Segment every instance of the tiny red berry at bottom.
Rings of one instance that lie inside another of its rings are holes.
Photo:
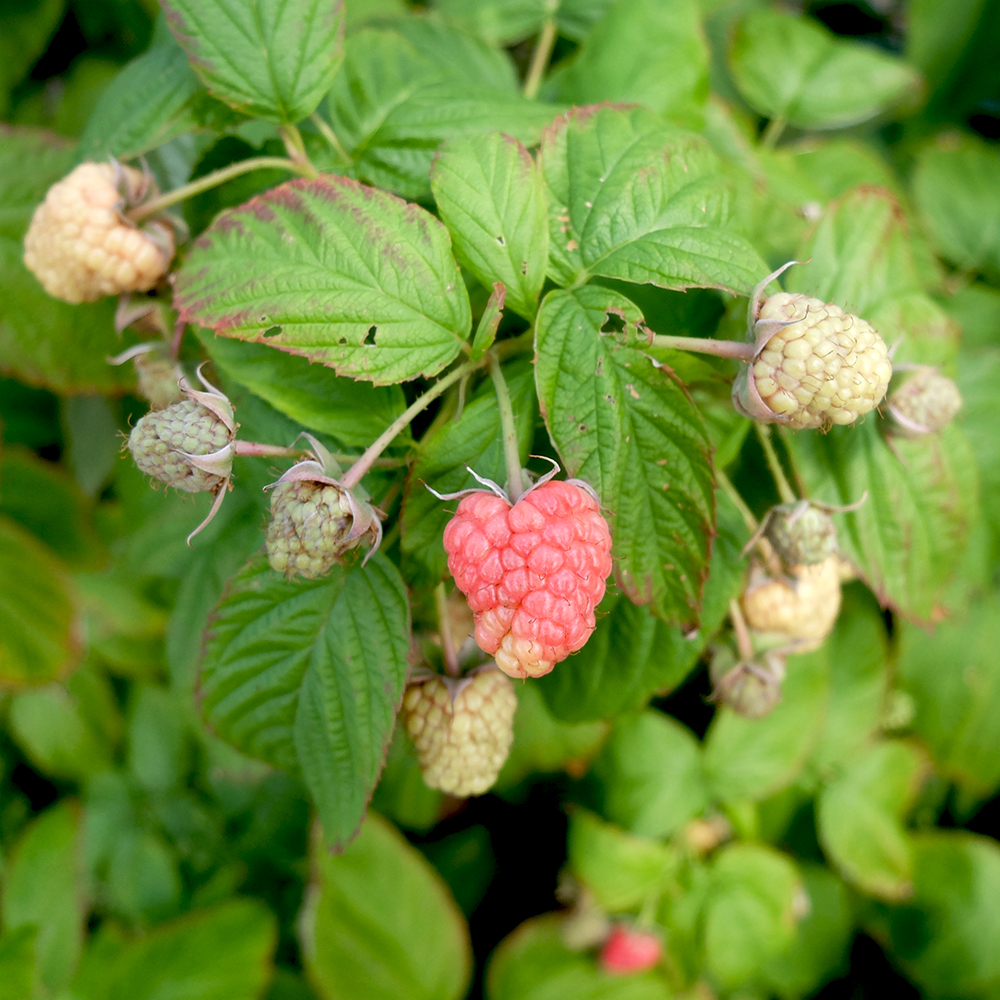
[[[614,928],[604,944],[600,956],[600,967],[607,973],[618,975],[626,975],[642,972],[653,968],[660,962],[662,955],[662,945],[660,939],[654,934],[618,925]]]

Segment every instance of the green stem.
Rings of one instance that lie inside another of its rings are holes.
[[[791,488],[772,443],[770,426],[755,421],[755,426],[770,470],[777,486],[779,495],[783,503],[795,503],[798,498]]]
[[[748,363],[753,360],[754,345],[745,342],[724,340],[716,340],[709,338],[683,337],[664,335],[654,335],[651,340],[651,346],[655,347],[675,349],[708,354],[720,357],[731,358]]]
[[[537,95],[545,71],[548,65],[557,36],[557,26],[554,18],[550,18],[544,24],[534,51],[523,91],[525,97],[533,98]]]
[[[270,156],[262,156],[239,161],[145,202],[126,213],[133,222],[138,222],[179,202],[196,195],[243,174],[261,169],[281,169],[294,173],[307,174],[302,165],[286,158]]]
[[[353,489],[374,464],[382,452],[411,421],[451,385],[476,369],[482,366],[483,360],[466,362],[440,379],[404,411],[355,462],[340,480],[343,489]]]
[[[439,627],[445,671],[450,677],[460,677],[461,670],[457,651],[451,629],[446,590],[443,580],[435,589],[435,602],[439,623]]]
[[[501,341],[494,346],[493,351],[501,362],[505,361],[512,357],[525,351],[534,348],[534,329],[530,328],[516,337]]]
[[[306,151],[304,140],[298,128],[294,125],[285,124],[280,126],[278,130],[283,140],[290,159],[298,165],[301,173],[305,176],[314,179],[320,176],[319,172],[311,162]]]
[[[304,459],[312,457],[312,452],[307,449],[272,445],[255,442],[236,440],[232,444],[234,455],[249,457],[261,457],[294,458]]]
[[[320,115],[316,112],[309,116],[312,123],[340,158],[346,165],[350,165],[354,162],[353,159],[343,146],[336,134],[328,122]]]
[[[501,370],[500,364],[495,355],[491,355],[490,374],[493,381],[497,397],[501,421],[504,451],[507,473],[507,491],[511,504],[516,503],[524,491],[524,477],[520,460],[515,419],[508,389]]]
[[[784,131],[788,123],[786,118],[779,115],[769,121],[760,139],[760,145],[764,148],[773,148],[777,143]]]
[[[729,603],[729,612],[736,640],[740,659],[744,661],[753,660],[753,647],[748,628],[738,601],[732,598]]]
[[[759,526],[757,521],[749,507],[736,489],[734,485],[725,472],[717,468],[715,471],[717,484],[728,496],[740,513],[751,536],[757,532]]]

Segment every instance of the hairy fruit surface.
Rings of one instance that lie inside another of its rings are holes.
[[[517,706],[517,698],[510,680],[494,667],[488,667],[460,680],[435,676],[411,684],[405,693],[402,710],[404,726],[416,748],[420,766],[427,785],[458,797],[484,794],[494,783],[508,755],[513,737],[513,719]]]
[[[459,589],[466,595],[476,621],[475,638],[482,649],[495,657],[498,666],[512,677],[536,677],[548,673],[555,664],[584,645],[596,626],[594,610],[604,594],[606,580],[611,571],[611,534],[594,498],[584,489],[570,482],[549,481],[525,493],[513,506],[503,497],[479,490],[463,499],[443,535],[448,565]]]
[[[802,501],[795,503],[785,503],[776,507],[770,512],[764,534],[786,566],[811,565],[824,562],[837,551],[837,530],[830,515],[807,501]]]

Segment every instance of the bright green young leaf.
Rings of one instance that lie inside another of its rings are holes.
[[[62,677],[76,665],[81,654],[77,596],[65,568],[45,546],[13,521],[0,514],[0,688],[15,688],[42,683]]]
[[[341,374],[383,385],[438,373],[456,357],[471,328],[470,304],[443,225],[421,208],[344,177],[325,175],[319,179],[290,181],[236,209],[225,211],[196,243],[176,281],[176,303],[184,320],[238,339],[261,342],[326,364]]]
[[[994,146],[972,137],[957,139],[953,136],[945,136],[936,144],[925,147],[918,157],[912,180],[914,196],[919,210],[930,232],[936,250],[959,269],[985,271],[995,274],[1000,272],[1000,154]]]
[[[343,6],[341,0],[254,0],[248,3],[234,3],[229,0],[170,0],[162,5],[171,29],[211,93],[239,111],[271,121],[297,123],[313,112],[332,84],[342,58]]]
[[[659,894],[674,862],[670,849],[656,840],[631,834],[583,809],[574,809],[570,815],[567,850],[569,866],[576,878],[592,892],[597,903],[612,912],[641,907],[646,900]]]
[[[841,128],[865,121],[904,101],[914,104],[922,86],[920,75],[903,61],[869,45],[837,38],[817,23],[771,9],[755,9],[737,27],[729,53],[729,64],[735,81],[745,99],[757,111],[770,119],[781,119],[801,128],[816,129]]]
[[[7,933],[32,924],[37,928],[35,947],[38,976],[43,985],[55,995],[67,985],[79,961],[84,935],[85,903],[83,892],[78,808],[67,800],[44,812],[28,826],[15,846],[6,865],[3,880],[3,923]]]
[[[307,898],[306,910],[299,924],[303,952],[310,978],[325,1000],[460,1000],[468,985],[472,961],[467,927],[449,891],[431,866],[387,821],[371,813],[356,840],[339,856],[326,851],[319,837],[314,838],[312,861],[316,880]]]
[[[706,736],[704,752],[705,769],[711,792],[723,802],[756,801],[765,798],[792,783],[801,772],[822,733],[822,723],[829,694],[829,669],[825,649],[816,652],[789,658],[786,678],[782,687],[782,700],[768,716],[757,720],[747,719],[724,707],[717,712]]]
[[[383,765],[407,675],[410,652],[410,615],[407,591],[396,567],[383,556],[375,555],[364,567],[351,570],[326,621],[301,687],[293,732],[296,751],[304,780],[316,804],[328,845],[340,850],[357,831]]]
[[[817,820],[819,837],[826,853],[846,879],[868,892],[886,899],[905,899],[912,893],[912,860],[910,842],[902,823],[917,794],[925,769],[924,758],[914,747],[899,741],[882,741],[846,764],[842,773],[822,789],[817,801]]]
[[[703,106],[708,94],[708,47],[701,28],[699,4],[694,0],[633,0],[627,3],[613,3],[583,39],[579,51],[566,71],[559,75],[559,100],[578,105],[596,104],[605,101],[641,104],[671,121],[696,127],[701,124]]]
[[[448,142],[437,153],[431,175],[431,188],[443,221],[448,227],[454,241],[456,256],[488,289],[498,280],[506,287],[506,306],[529,320],[533,318],[546,273],[549,239],[545,188],[541,175],[528,151],[513,138],[495,131],[482,136]]]
[[[450,420],[441,423],[422,440],[418,459],[411,469],[403,502],[402,527],[402,551],[418,565],[429,582],[439,581],[447,568],[442,542],[443,530],[455,511],[455,502],[441,501],[428,490],[428,485],[441,494],[479,487],[466,467],[483,477],[502,483],[506,477],[499,412],[492,382],[486,378],[465,407],[458,421]],[[531,366],[526,363],[512,363],[504,371],[517,420],[521,460],[526,462],[534,434],[535,404]]]
[[[8,930],[0,936],[0,1000],[24,1000],[35,997],[39,988],[36,967],[35,943],[37,934],[36,925],[29,924],[15,930]]]
[[[1000,955],[995,942],[1000,939],[1000,851],[995,840],[955,830],[934,830],[913,835],[913,897],[891,912],[888,925],[892,950],[909,976],[931,996],[994,997],[1000,989]]]
[[[476,0],[436,0],[434,7],[446,21],[472,33],[497,46],[506,46],[524,39],[540,30],[546,19],[559,4],[557,0]]]
[[[536,322],[536,383],[547,426],[569,475],[582,478],[594,487],[610,515],[617,577],[625,593],[636,603],[649,604],[655,616],[678,625],[695,621],[701,600],[715,518],[712,475],[707,431],[686,390],[667,367],[659,367],[646,352],[641,312],[625,297],[597,286],[553,292],[545,298]]]
[[[663,124],[662,118],[644,109],[589,106],[558,117],[542,138],[541,164],[548,189],[550,237],[549,276],[565,287],[598,275],[673,289],[710,286],[745,295],[768,270],[764,262],[731,224],[733,210],[730,184],[709,144],[699,136]]]
[[[575,1000],[670,1000],[675,994],[655,972],[648,972],[616,976],[600,971],[592,952],[570,950],[563,941],[559,915],[547,914],[524,922],[500,944],[492,956],[486,973],[485,996],[488,1000],[554,1000],[571,997]]]
[[[73,995],[81,1000],[257,1000],[272,974],[271,960],[277,937],[274,917],[260,901],[247,899],[234,899],[214,908],[199,910],[160,926],[143,937],[120,946],[103,961],[89,962],[88,975],[73,984]]]
[[[708,803],[708,795],[702,770],[701,747],[689,730],[669,716],[651,709],[640,713],[620,716],[593,767],[593,773],[601,788],[602,812],[607,818],[641,836],[661,838],[670,836],[703,811]]]
[[[483,358],[493,345],[501,321],[503,317],[503,310],[506,297],[506,290],[502,282],[496,282],[478,323],[472,346],[472,360],[478,360]]]
[[[557,24],[561,35],[578,42],[583,40],[592,27],[602,18],[614,0],[560,0],[556,14]]]

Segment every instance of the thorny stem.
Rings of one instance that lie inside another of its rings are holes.
[[[554,18],[549,18],[545,23],[540,34],[534,51],[523,91],[525,97],[533,98],[537,95],[545,70],[548,65],[557,36],[557,26]]]
[[[737,600],[731,599],[729,605],[729,610],[740,658],[744,661],[751,660],[753,656],[753,648],[748,628]]]
[[[382,452],[411,421],[450,386],[483,364],[482,359],[465,363],[441,378],[398,417],[354,463],[341,480],[341,487],[348,490],[354,488],[374,464]]]
[[[445,672],[452,677],[459,677],[461,672],[457,651],[451,629],[446,589],[443,580],[435,589],[435,601],[438,618]]]
[[[790,486],[773,445],[770,427],[755,421],[755,427],[763,449],[767,463],[777,486],[779,495],[783,503],[795,503],[798,498]]]
[[[743,518],[748,531],[752,535],[757,532],[759,525],[752,512],[724,471],[715,469],[717,482],[739,511]]]
[[[720,357],[731,358],[748,363],[753,361],[754,345],[745,342],[691,337],[681,337],[666,335],[652,335],[650,346],[675,349],[708,354]]]
[[[343,160],[345,164],[350,165],[354,162],[353,159],[343,146],[336,134],[330,125],[318,112],[314,112],[309,119],[339,157]]]
[[[509,392],[496,356],[491,353],[490,373],[496,392],[501,422],[505,460],[507,471],[507,491],[511,504],[516,503],[524,491],[524,478],[520,460],[515,419]]]
[[[280,169],[309,176],[311,169],[284,157],[262,156],[239,161],[165,193],[141,204],[126,213],[129,219],[137,223],[175,204],[243,174],[261,169]]]
[[[788,123],[786,118],[779,115],[769,121],[760,139],[760,145],[764,148],[773,148],[777,143],[784,131]]]
[[[287,151],[291,160],[298,165],[301,173],[305,176],[314,179],[320,177],[319,172],[310,161],[307,153],[302,135],[295,125],[285,124],[280,126],[278,130],[284,142]]]

